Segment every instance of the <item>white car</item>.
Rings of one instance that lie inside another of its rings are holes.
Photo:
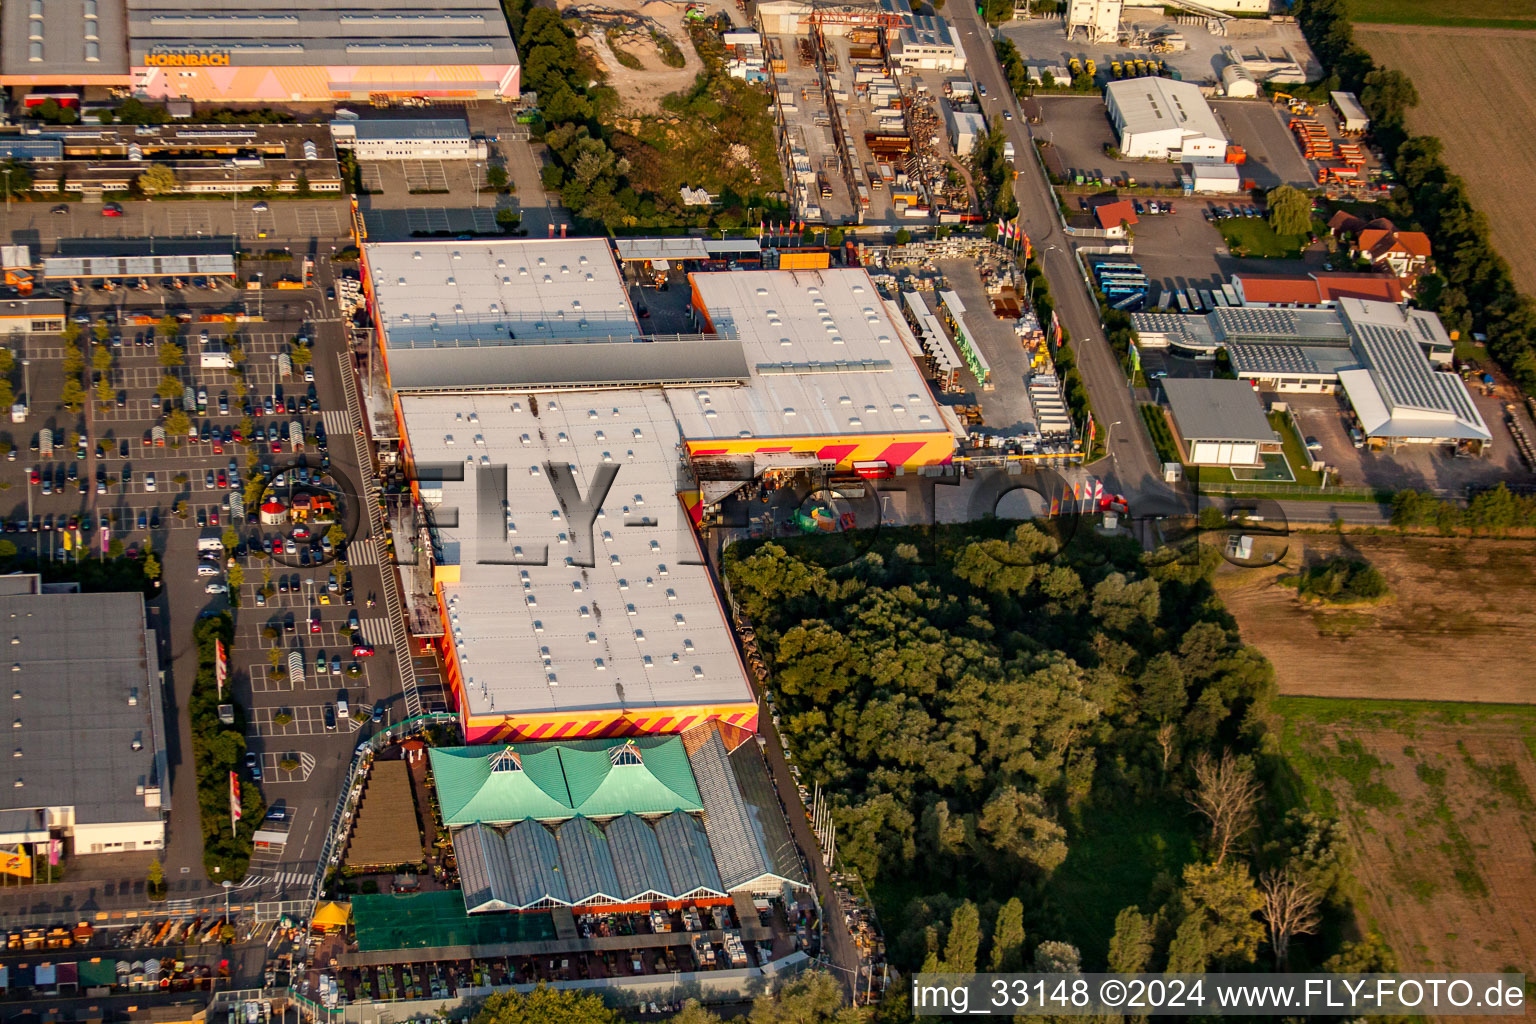
[[[154,492],[156,489],[156,480],[154,472],[150,472],[145,474],[145,489],[149,492]]]
[[[263,213],[268,211],[269,209],[268,203],[264,201],[257,201],[251,208],[253,212]]]
[[[204,562],[199,564],[197,568],[197,575],[200,577],[211,577],[220,575],[220,569],[215,565]]]
[[[227,594],[230,590],[225,582],[211,582],[205,585],[205,593],[210,594]]]

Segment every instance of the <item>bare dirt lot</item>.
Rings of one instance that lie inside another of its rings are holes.
[[[1223,568],[1215,580],[1246,641],[1258,647],[1274,664],[1279,692],[1289,695],[1536,704],[1536,675],[1529,670],[1536,653],[1536,541],[1297,533],[1280,569]],[[1364,558],[1385,576],[1393,595],[1386,603],[1365,607],[1328,608],[1300,603],[1294,590],[1275,581],[1299,567],[1342,552]]]
[[[1493,243],[1511,266],[1517,285],[1525,292],[1536,292],[1536,252],[1527,242],[1536,231],[1536,195],[1528,186],[1529,169],[1536,161],[1536,137],[1527,128],[1536,114],[1536,81],[1529,73],[1536,60],[1536,31],[1373,25],[1357,25],[1355,37],[1381,65],[1409,73],[1420,97],[1420,105],[1409,112],[1408,125],[1413,132],[1437,136],[1444,142],[1444,158],[1452,170],[1464,178],[1476,207],[1488,215]]]
[[[601,3],[559,3],[562,15],[579,21],[578,45],[596,60],[600,70],[606,74],[608,83],[623,100],[626,112],[652,113],[658,110],[661,97],[687,88],[704,67],[683,25],[682,7],[659,0],[605,0]],[[667,64],[662,49],[682,56],[682,67]]]
[[[1402,971],[1530,970],[1536,963],[1536,782],[1536,711],[1520,708],[1393,702],[1281,699],[1274,708],[1284,719],[1282,745],[1314,808],[1335,812],[1351,835],[1356,875],[1364,890],[1362,931],[1377,930],[1397,954]]]

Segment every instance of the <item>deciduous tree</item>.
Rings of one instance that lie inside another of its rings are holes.
[[[1319,909],[1322,897],[1294,870],[1288,866],[1266,872],[1259,880],[1259,890],[1263,899],[1261,911],[1268,929],[1270,945],[1275,954],[1277,970],[1285,970],[1290,942],[1294,936],[1312,934],[1321,920]]]
[[[1197,756],[1194,766],[1196,786],[1189,799],[1195,809],[1210,822],[1212,832],[1211,843],[1216,865],[1221,865],[1236,845],[1256,824],[1256,807],[1261,791],[1250,761],[1226,751],[1218,759],[1203,751]]]

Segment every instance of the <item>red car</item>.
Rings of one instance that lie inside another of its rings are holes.
[[[234,442],[243,443],[245,439],[244,438],[243,431],[237,427],[232,429],[232,438]]]
[[[121,206],[116,203],[106,203],[102,209],[102,215],[106,217],[120,217],[124,216],[124,212]]]
[[[367,657],[374,655],[374,647],[371,645],[361,644],[353,645],[352,652],[353,657]]]
[[[228,489],[228,481],[226,471],[220,470],[217,475],[217,484],[220,489]],[[215,445],[215,451],[222,452],[222,448]]]
[[[222,454],[224,451],[224,447],[221,440],[215,438],[212,442],[212,451],[216,454]]]
[[[280,454],[282,450],[280,441],[271,441],[270,446],[271,452],[275,454]]]
[[[36,484],[40,483],[40,474],[38,469],[34,467],[30,471],[29,479],[31,484]]]
[[[318,610],[312,613],[310,621],[310,633],[319,633],[321,630],[321,619]]]

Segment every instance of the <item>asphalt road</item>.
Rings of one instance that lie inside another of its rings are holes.
[[[1191,499],[1163,482],[1156,453],[1140,423],[1139,414],[1124,376],[1100,326],[1097,307],[1077,267],[1070,240],[1061,230],[1054,197],[1037,159],[1029,130],[995,55],[991,32],[971,6],[962,4],[946,12],[962,37],[972,76],[988,92],[983,107],[989,118],[1000,118],[1006,108],[1014,117],[1003,125],[1014,146],[1019,175],[1014,185],[1025,231],[1031,240],[1051,288],[1058,316],[1071,336],[1079,368],[1090,395],[1099,429],[1110,431],[1108,463],[1094,466],[1094,475],[1106,478],[1106,487],[1132,497],[1132,511],[1138,514],[1166,514],[1190,510]]]

